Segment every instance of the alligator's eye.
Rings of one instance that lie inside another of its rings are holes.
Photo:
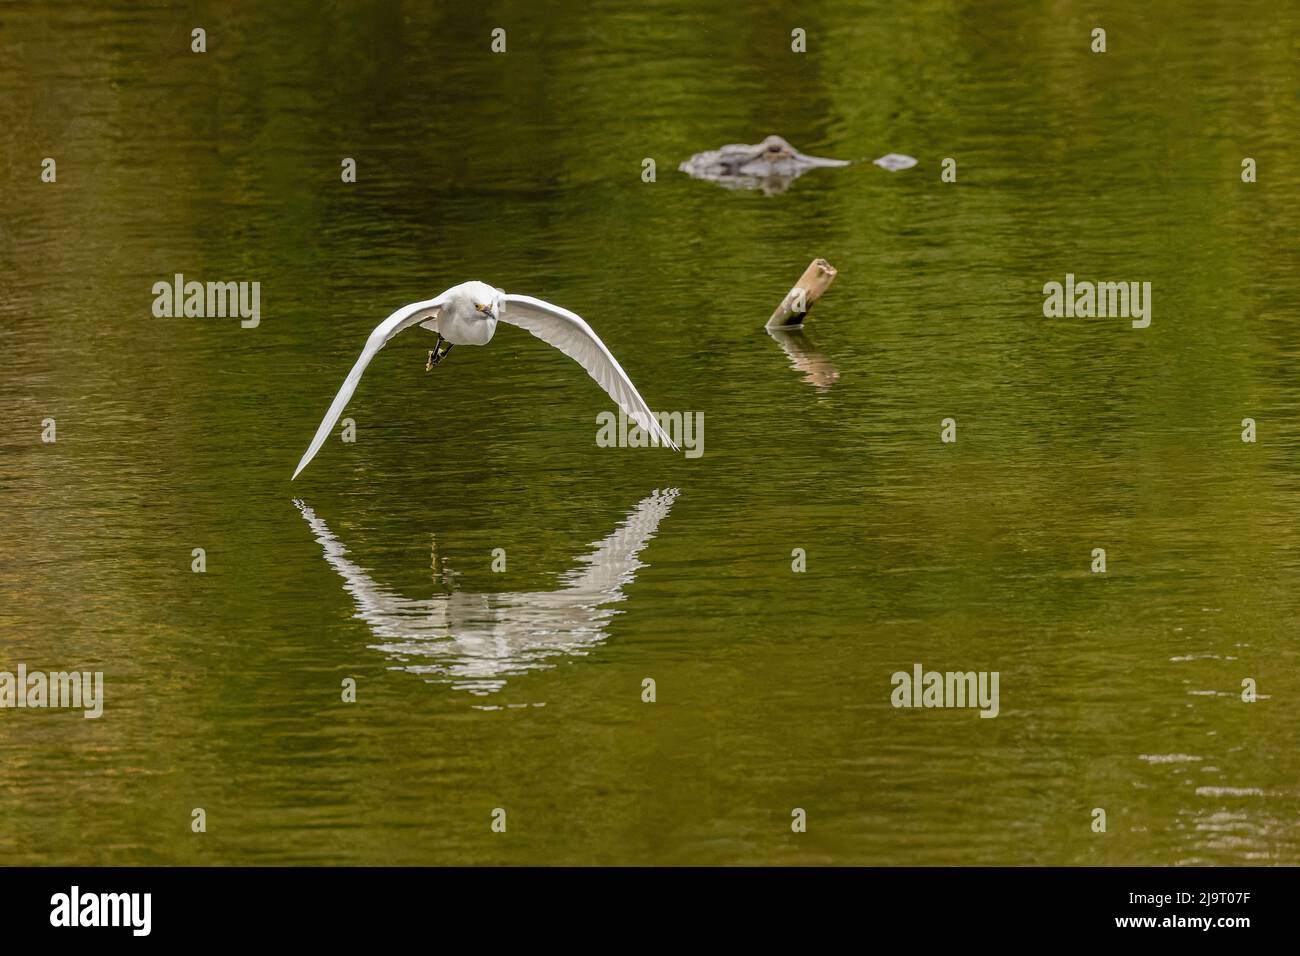
[[[781,146],[773,144],[768,147],[768,152],[776,153],[781,151]]]

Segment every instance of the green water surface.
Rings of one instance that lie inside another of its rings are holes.
[[[1300,7],[1268,3],[602,3],[64,5],[20,0],[0,10],[0,669],[103,671],[105,713],[0,709],[0,860],[44,864],[1294,864],[1300,862],[1300,484],[1299,46]],[[348,410],[357,440],[332,439],[297,482],[288,478],[367,335],[393,309],[473,278],[559,303],[588,318],[654,408],[705,415],[704,455],[596,445],[596,414],[614,407],[569,358],[504,325],[486,350],[462,346],[427,376],[428,332],[408,331],[375,359]],[[816,169],[776,195],[726,190],[675,170],[691,153],[777,133],[819,157],[917,156],[914,170]],[[892,673],[924,668],[1000,673],[1000,713],[891,707]],[[1043,318],[1042,286],[1065,278],[1152,282],[1152,320]],[[152,285],[174,277],[261,283],[260,320],[154,317]],[[801,338],[774,342],[762,323],[813,257],[840,269]],[[192,28],[206,29],[207,53],[190,52]],[[57,160],[57,183],[41,182],[42,158]],[[1090,51],[1095,26],[1107,29],[1107,53]],[[807,53],[790,52],[792,29],[807,31]]]

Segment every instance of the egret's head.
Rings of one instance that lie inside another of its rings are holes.
[[[481,282],[466,283],[466,290],[476,312],[488,318],[499,319],[504,301],[501,291]]]

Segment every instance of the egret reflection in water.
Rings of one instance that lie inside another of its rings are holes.
[[[379,643],[371,646],[399,662],[402,669],[482,696],[502,689],[507,678],[550,665],[550,659],[560,655],[582,655],[606,638],[609,621],[618,612],[608,606],[624,599],[623,589],[644,565],[638,557],[679,494],[677,488],[654,492],[639,502],[624,521],[560,576],[560,587],[551,591],[490,593],[454,592],[425,599],[412,599],[389,591],[374,581],[367,571],[346,556],[348,551],[319,516],[299,498],[294,500],[324,552],[325,560],[338,572],[357,607],[357,616],[367,623]]]

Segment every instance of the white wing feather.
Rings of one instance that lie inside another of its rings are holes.
[[[307,451],[302,458],[293,475],[295,479],[318,452],[353,394],[365,369],[377,353],[398,333],[435,315],[445,300],[447,292],[435,298],[410,304],[396,311],[376,327],[369,337],[361,354],[346,378],[320,425]]]
[[[505,294],[506,306],[499,319],[524,329],[578,362],[627,415],[629,419],[656,438],[661,445],[677,450],[678,446],[665,431],[626,373],[591,327],[579,315],[539,299],[525,295]]]

